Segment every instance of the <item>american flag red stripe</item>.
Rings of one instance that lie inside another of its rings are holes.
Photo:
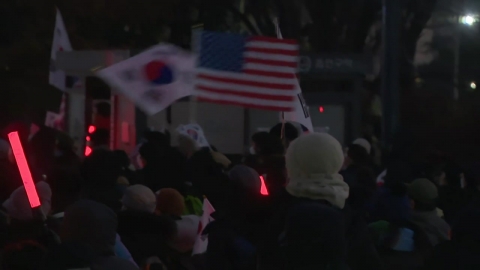
[[[209,34],[211,48],[205,50],[210,53],[203,58],[203,47],[200,51],[201,63],[198,69],[196,87],[198,100],[228,105],[235,105],[260,109],[280,111],[292,111],[295,106],[296,69],[298,64],[298,46],[295,40],[281,40],[269,37],[249,37],[243,44],[243,50],[239,53],[236,44],[226,44],[233,47],[232,52],[224,53],[221,58],[217,55],[220,50],[214,36],[223,34]],[[231,62],[238,59],[241,55],[241,70],[232,70],[232,66],[237,67],[238,62]],[[214,68],[209,68],[211,64]],[[223,67],[231,67],[223,69]]]
[[[212,87],[200,86],[199,85],[198,89],[208,92],[215,93],[223,94],[236,95],[253,98],[264,99],[274,100],[281,101],[291,101],[295,100],[295,97],[289,96],[281,96],[265,94],[258,93],[244,92],[234,91],[236,90],[218,89]]]

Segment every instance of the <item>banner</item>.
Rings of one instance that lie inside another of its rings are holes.
[[[196,142],[198,147],[210,147],[210,146],[207,140],[201,127],[197,124],[189,124],[187,125],[181,125],[177,128],[177,132],[180,134],[188,136]]]
[[[111,86],[119,91],[132,101],[140,108],[148,114],[153,115],[163,110],[180,98],[192,95],[194,86],[196,57],[192,54],[172,45],[165,44],[156,46],[142,53],[116,64],[99,71],[96,75],[103,79]]]
[[[192,252],[192,255],[201,254],[206,252],[207,251],[208,243],[208,235],[203,235],[203,231],[207,226],[210,223],[214,220],[211,216],[215,211],[215,210],[207,198],[204,198],[203,205],[203,212],[199,225],[197,233],[197,238],[194,245]]]

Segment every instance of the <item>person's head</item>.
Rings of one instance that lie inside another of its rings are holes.
[[[339,173],[343,164],[344,156],[341,145],[335,138],[328,134],[324,133],[315,133],[302,136],[291,143],[286,155],[286,165],[288,177],[287,191],[293,196],[314,199],[324,199],[337,206],[343,208],[349,193],[349,188]]]
[[[63,155],[69,153],[73,153],[74,149],[74,141],[71,137],[64,133],[59,133],[57,134],[56,143],[55,156]]]
[[[38,269],[38,267],[41,263],[47,251],[46,248],[37,242],[32,240],[27,240],[9,244],[3,248],[1,259],[1,269],[8,270],[33,270]]]
[[[243,193],[247,195],[251,194],[256,195],[260,194],[261,184],[260,177],[258,173],[253,169],[249,167],[242,165],[237,165],[231,169],[229,173],[230,184],[233,190]]]
[[[160,215],[168,215],[174,217],[178,217],[182,216],[185,211],[186,206],[185,205],[185,201],[183,196],[177,190],[170,188],[165,188],[157,191],[157,198],[156,213]]]
[[[150,213],[154,213],[156,208],[156,197],[152,190],[145,186],[141,185],[134,185],[126,188],[124,195],[122,199],[123,208],[126,210]]]
[[[345,166],[356,165],[363,166],[367,166],[369,162],[369,156],[367,150],[362,146],[357,144],[353,144],[348,147],[347,154],[345,157]]]
[[[108,146],[110,141],[110,132],[108,129],[98,128],[90,135],[91,140],[90,142],[92,147],[95,147]]]
[[[62,169],[58,169],[48,176],[47,180],[51,188],[52,192],[52,209],[53,213],[57,213],[65,211],[65,209],[79,199],[82,188],[82,179],[79,173],[75,171],[74,172],[67,170]]]
[[[371,145],[369,141],[363,138],[358,138],[352,142],[352,145],[358,145],[362,147],[366,150],[368,155],[370,155],[371,151]]]
[[[65,212],[59,235],[63,243],[77,243],[82,245],[89,249],[95,256],[98,256],[113,253],[116,239],[117,223],[117,216],[110,208],[100,203],[89,200],[80,200],[69,207]]]
[[[453,162],[448,162],[444,167],[445,177],[445,181],[439,184],[443,186],[446,185],[452,188],[459,188],[463,187],[465,179],[464,178],[464,172],[462,168],[457,164]]]
[[[145,139],[149,142],[157,144],[161,149],[165,149],[169,147],[170,147],[170,139],[168,135],[164,133],[156,131],[147,131],[145,134]]]
[[[181,153],[187,158],[191,158],[200,148],[196,142],[190,137],[186,135],[182,134],[178,134],[178,148]]]
[[[284,133],[287,144],[287,148],[290,143],[297,138],[298,138],[299,134],[297,128],[292,124],[288,122],[284,124]],[[271,128],[270,133],[272,135],[280,139],[282,139],[282,123],[280,123]]]
[[[22,186],[17,188],[3,204],[3,206],[6,210],[11,219],[21,221],[30,221],[35,219],[24,187]],[[35,184],[36,188],[41,204],[40,208],[44,216],[46,216],[50,213],[51,209],[51,204],[52,192],[49,185],[45,182],[42,181]]]
[[[91,186],[106,187],[111,187],[115,186],[117,180],[121,173],[121,168],[116,160],[115,155],[112,151],[104,149],[99,149],[94,151],[93,151],[91,155],[85,158],[81,168],[82,178],[84,179],[85,183]]]
[[[129,158],[127,153],[123,150],[114,150],[113,152],[116,159],[121,168],[125,169],[129,168],[130,164],[130,158]]]
[[[408,193],[414,210],[419,211],[432,211],[436,209],[438,196],[438,192],[437,188],[434,183],[427,179],[415,179],[412,183],[407,185]]]
[[[276,155],[284,155],[284,148],[280,138],[277,137],[266,132],[258,132],[253,135],[251,140],[252,142],[251,154],[255,154],[263,156]]]
[[[150,142],[149,142],[142,144],[142,145],[139,149],[139,154],[137,158],[138,159],[137,161],[141,169],[148,165],[157,163],[161,156],[161,152],[157,144]]]

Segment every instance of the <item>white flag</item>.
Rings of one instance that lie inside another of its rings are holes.
[[[205,198],[203,202],[203,212],[199,225],[197,234],[197,238],[194,245],[192,252],[192,255],[201,254],[205,253],[207,251],[208,243],[208,235],[202,235],[203,232],[205,228],[208,224],[214,220],[211,216],[215,211],[215,210],[207,198]]]
[[[308,106],[307,106],[303,97],[301,88],[297,79],[296,83],[296,87],[295,92],[296,90],[297,99],[295,105],[295,110],[288,112],[283,113],[283,120],[282,118],[282,113],[280,113],[280,119],[288,122],[296,122],[302,125],[302,129],[305,133],[308,129],[308,131],[314,133],[313,125],[311,120]],[[277,39],[283,39],[279,26],[278,20],[274,20],[274,22],[276,29]]]
[[[53,38],[51,53],[51,57],[49,79],[49,83],[54,86],[60,90],[65,91],[66,79],[66,75],[64,71],[58,69],[55,65],[56,55],[58,51],[71,51],[72,49],[70,41],[63,20],[62,16],[58,8],[56,14],[56,19]]]
[[[122,93],[148,114],[152,115],[161,111],[179,99],[186,96],[192,95],[194,87],[196,57],[192,54],[181,49],[175,46],[166,44],[156,46],[142,53],[116,64],[99,71],[97,75]]]

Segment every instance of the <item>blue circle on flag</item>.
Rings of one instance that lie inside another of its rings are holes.
[[[165,63],[161,61],[155,60],[156,61],[152,61],[145,65],[144,70],[147,80],[151,83],[155,85],[164,85],[172,83],[174,80],[173,72],[171,68]]]

